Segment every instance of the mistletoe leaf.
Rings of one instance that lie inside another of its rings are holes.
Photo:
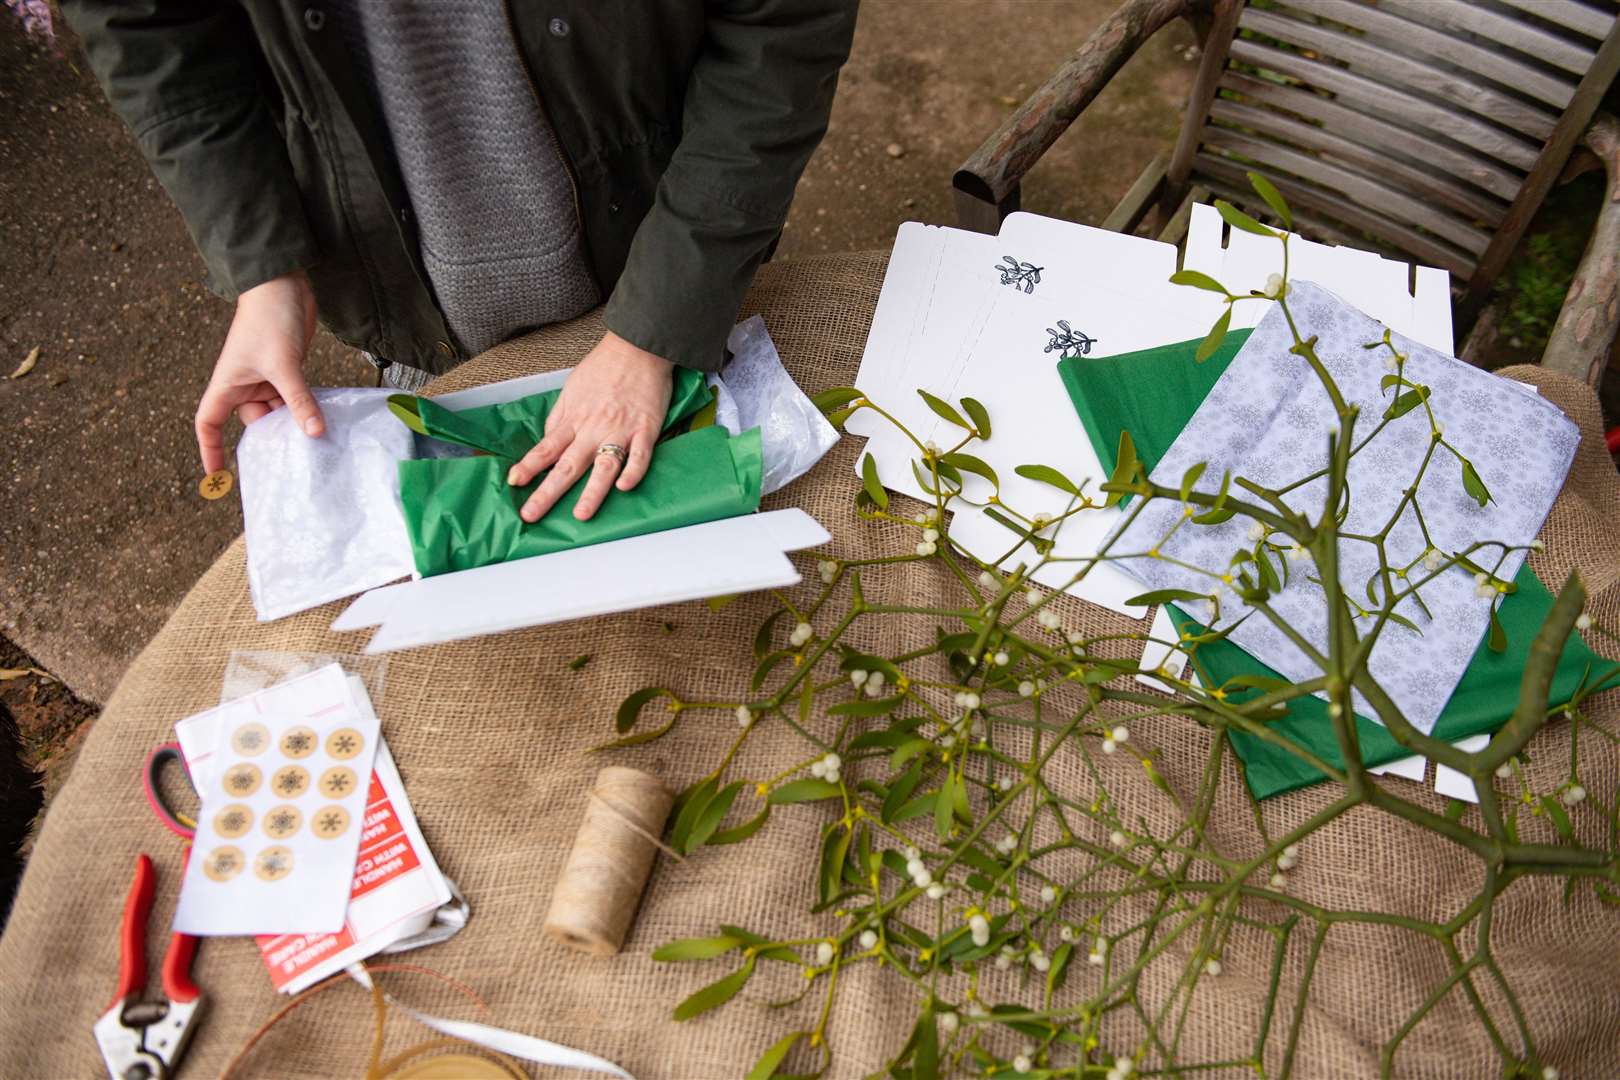
[[[972,431],[973,427],[956,409],[947,402],[928,392],[919,388],[917,392],[933,412],[948,422],[965,430]]]
[[[979,438],[987,440],[991,437],[992,428],[988,413],[984,406],[977,400],[971,397],[964,397],[959,400],[964,410],[973,422],[973,426]]]
[[[1475,468],[1469,460],[1465,458],[1462,461],[1462,480],[1465,492],[1476,501],[1481,508],[1485,507],[1491,500],[1490,494]]]
[[[1291,211],[1283,197],[1269,180],[1256,171],[1249,171],[1246,175],[1251,185],[1282,222],[1287,229],[1293,229],[1293,221]]]
[[[1200,343],[1195,353],[1195,362],[1201,364],[1208,360],[1218,349],[1227,333],[1231,322],[1232,309],[1229,304],[1225,310],[1206,336]]]
[[[1225,222],[1234,228],[1256,235],[1274,238],[1278,236],[1277,232],[1265,226],[1243,211],[1226,201],[1217,199],[1215,203],[1215,207]]]
[[[1081,497],[1081,489],[1058,470],[1050,466],[1039,464],[1018,465],[1014,471],[1019,476],[1054,487],[1076,497]]]
[[[867,496],[882,510],[888,510],[889,497],[880,480],[875,459],[870,453],[863,457],[861,469],[862,473],[863,488]]]
[[[673,1013],[673,1019],[677,1021],[689,1020],[727,1002],[743,988],[751,977],[755,968],[755,960],[751,957],[743,968],[700,989],[677,1005]]]

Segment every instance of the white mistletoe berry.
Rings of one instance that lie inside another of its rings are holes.
[[[1046,903],[1050,904],[1056,899],[1057,891],[1053,885],[1047,885],[1042,887],[1040,894],[1041,900]]]
[[[1112,846],[1116,848],[1125,848],[1129,842],[1127,836],[1121,831],[1115,830],[1110,833],[1109,841]]]
[[[1210,958],[1205,962],[1204,969],[1206,974],[1213,977],[1221,975],[1223,969],[1220,960],[1215,958]]]
[[[981,586],[988,590],[993,590],[997,589],[999,584],[993,574],[988,571],[982,571],[978,579]]]
[[[753,719],[753,714],[747,705],[738,705],[736,712],[737,721],[740,727],[745,728],[749,727]]]
[[[1105,737],[1102,742],[1101,749],[1104,754],[1112,754],[1116,751],[1117,745],[1115,740],[1110,737]]]
[[[944,883],[938,882],[932,882],[926,888],[926,894],[929,899],[938,900],[944,897],[949,888]]]
[[[1251,524],[1248,530],[1248,539],[1252,542],[1257,542],[1265,538],[1266,534],[1265,526],[1260,522],[1256,521]]]
[[[861,948],[865,950],[871,950],[877,945],[878,939],[878,934],[873,930],[869,929],[863,931],[859,936],[858,940]]]
[[[959,1026],[959,1016],[954,1012],[942,1012],[937,1018],[937,1022],[941,1031],[948,1036],[954,1034]]]
[[[848,673],[853,686],[860,687],[866,682],[869,677],[869,673],[861,669],[853,669]]]
[[[1014,1072],[1027,1073],[1033,1068],[1033,1064],[1029,1056],[1021,1054],[1014,1058],[1013,1065]]]
[[[836,954],[835,948],[833,944],[824,940],[817,945],[817,963],[823,966],[830,964]]]
[[[936,529],[931,527],[925,529],[922,534],[922,538],[925,542],[934,543],[938,541],[940,537],[940,532]]]
[[[1576,628],[1581,631],[1585,631],[1590,629],[1592,625],[1592,618],[1588,613],[1582,612],[1577,618],[1575,622]]]
[[[1026,591],[1025,596],[1026,602],[1031,606],[1038,605],[1042,599],[1042,594],[1038,589],[1031,587]]]
[[[1027,698],[1032,696],[1035,690],[1035,686],[1033,682],[1029,680],[1025,680],[1020,682],[1018,689],[1019,696]]]
[[[1561,797],[1563,803],[1567,806],[1575,806],[1586,799],[1587,792],[1582,785],[1574,784],[1565,790]]]
[[[993,661],[998,666],[1006,666],[1010,661],[1010,657],[1008,653],[1004,651],[999,651],[993,655]]]
[[[1049,970],[1050,964],[1050,959],[1042,952],[1035,952],[1030,956],[1029,961],[1032,967],[1041,972],[1045,972]]]
[[[1095,944],[1088,954],[1087,960],[1090,965],[1095,966],[1101,966],[1105,963],[1105,958],[1100,946]]]
[[[800,622],[795,627],[790,636],[790,642],[795,647],[803,645],[811,639],[814,635],[813,627],[808,623]]]
[[[1286,886],[1286,877],[1282,872],[1278,871],[1273,873],[1269,880],[1271,888],[1280,890]]]
[[[1111,734],[1112,739],[1116,742],[1121,743],[1128,741],[1129,737],[1129,731],[1125,726],[1120,725],[1113,728]]]

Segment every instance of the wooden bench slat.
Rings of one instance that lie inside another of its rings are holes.
[[[1221,87],[1272,107],[1322,122],[1332,132],[1348,135],[1367,144],[1431,164],[1456,182],[1472,185],[1508,202],[1515,198],[1523,180],[1518,174],[1487,158],[1455,148],[1433,138],[1348,107],[1336,101],[1302,89],[1252,77],[1229,69],[1223,77]]]
[[[1615,23],[1615,15],[1574,0],[1499,0],[1505,4],[1575,31],[1593,39],[1602,40]]]
[[[1427,264],[1442,267],[1465,280],[1472,276],[1476,263],[1469,255],[1442,241],[1355,204],[1347,203],[1342,197],[1304,181],[1268,174],[1268,178],[1296,210],[1320,214],[1387,243]],[[1195,174],[1201,182],[1237,203],[1253,206],[1260,201],[1249,189],[1245,167],[1239,163],[1202,152],[1195,157]],[[1357,240],[1357,245],[1365,247],[1365,242]]]
[[[1478,35],[1579,76],[1587,70],[1595,54],[1595,48],[1586,48],[1562,36],[1488,8],[1472,4],[1436,3],[1431,0],[1379,0],[1382,9],[1444,29]]]
[[[1574,81],[1560,79],[1534,66],[1514,59],[1500,49],[1485,47],[1356,0],[1285,0],[1290,8],[1364,31],[1370,38],[1397,45],[1407,51],[1417,51],[1538,99],[1559,110],[1566,106],[1574,93]]]
[[[1275,111],[1226,99],[1216,99],[1211,108],[1211,118],[1245,127],[1294,144],[1308,151],[1316,151],[1356,167],[1375,176],[1383,175],[1398,181],[1401,188],[1412,194],[1435,201],[1457,212],[1466,219],[1481,221],[1494,226],[1505,216],[1507,203],[1492,198],[1471,185],[1459,183],[1446,174],[1427,170],[1392,157],[1380,148],[1345,138],[1328,128],[1317,127]]]
[[[1460,112],[1333,65],[1306,58],[1292,52],[1239,38],[1232,42],[1231,55],[1234,60],[1296,78],[1337,95],[1339,99],[1395,122],[1421,126],[1504,163],[1528,172],[1539,156],[1540,146]]]
[[[1392,53],[1374,43],[1295,18],[1247,7],[1239,21],[1240,27],[1380,73],[1388,91],[1396,88],[1391,83],[1400,83],[1413,90],[1441,99],[1541,142],[1551,134],[1556,122],[1556,116],[1454,71],[1450,71]]]
[[[1379,209],[1385,216],[1425,230],[1445,239],[1477,257],[1489,246],[1490,234],[1436,208],[1431,204],[1365,175],[1299,151],[1283,144],[1228,128],[1212,125],[1204,130],[1204,145],[1231,152],[1266,166],[1281,170],[1340,194],[1348,201]]]

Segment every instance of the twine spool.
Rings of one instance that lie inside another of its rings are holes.
[[[606,767],[598,775],[573,845],[555,889],[543,928],[548,935],[569,948],[597,955],[617,954],[631,924],[660,844],[658,840],[675,798],[659,778],[627,767]]]

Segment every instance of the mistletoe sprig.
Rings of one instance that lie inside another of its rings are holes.
[[[1382,1074],[1391,1077],[1404,1039],[1442,1000],[1461,998],[1500,1056],[1502,1077],[1551,1080],[1516,990],[1483,931],[1500,896],[1519,877],[1549,874],[1620,905],[1619,840],[1592,847],[1577,840],[1574,814],[1615,821],[1616,805],[1581,784],[1578,751],[1583,736],[1613,751],[1620,734],[1586,715],[1587,699],[1620,681],[1620,664],[1589,673],[1565,706],[1546,708],[1555,661],[1575,629],[1618,640],[1584,613],[1585,587],[1571,574],[1536,637],[1517,708],[1485,749],[1469,754],[1412,726],[1368,673],[1368,654],[1384,633],[1419,629],[1395,609],[1445,573],[1470,573],[1493,596],[1492,645],[1502,632],[1494,604],[1513,587],[1495,575],[1509,549],[1489,542],[1442,552],[1429,537],[1417,488],[1438,460],[1455,462],[1463,489],[1483,505],[1491,497],[1470,461],[1443,434],[1429,388],[1407,378],[1404,357],[1385,336],[1390,402],[1368,433],[1288,310],[1288,237],[1221,201],[1216,206],[1231,226],[1280,241],[1283,270],[1261,290],[1241,296],[1190,270],[1171,280],[1221,293],[1227,308],[1197,352],[1201,362],[1220,346],[1235,304],[1257,298],[1282,305],[1299,360],[1313,371],[1338,413],[1323,468],[1275,489],[1228,474],[1215,494],[1197,491],[1201,465],[1172,487],[1152,482],[1125,436],[1113,476],[1094,494],[1046,463],[1018,467],[1065,500],[1062,512],[1026,513],[1003,502],[998,473],[974,448],[992,437],[991,417],[977,400],[922,399],[961,436],[946,449],[921,440],[854,387],[817,398],[836,425],[864,409],[894,421],[916,450],[912,476],[928,503],[912,514],[891,497],[868,456],[854,506],[859,517],[909,531],[902,550],[819,562],[820,587],[767,616],[754,638],[755,669],[732,701],[686,701],[666,687],[637,690],[618,709],[616,747],[664,737],[691,714],[734,716],[738,731],[729,752],[678,800],[670,842],[683,853],[748,841],[780,814],[818,814],[823,821],[813,869],[816,899],[799,937],[779,938],[720,922],[711,936],[672,942],[652,954],[659,961],[724,965],[726,972],[675,1006],[674,1019],[685,1022],[736,1000],[763,971],[797,975],[798,996],[820,995],[819,1021],[755,1049],[749,1080],[827,1072],[833,1061],[830,1022],[845,971],[875,965],[917,1006],[909,1034],[896,1032],[888,1073],[915,1080],[958,1074],[1099,1079],[1220,1074],[1309,1077],[1297,1045],[1322,944],[1334,926],[1372,922],[1441,946],[1450,970],[1383,1045]],[[1207,574],[1210,593],[1161,589],[1140,602],[1206,603],[1212,627],[1227,589],[1317,660],[1321,676],[1296,684],[1244,677],[1213,685],[1198,654],[1231,630],[1202,630],[1157,643],[1188,658],[1186,679],[1123,655],[1121,636],[1072,631],[1031,574],[1061,564],[1078,583],[1105,561],[1154,555],[1174,533],[1236,518],[1249,520],[1248,544]],[[1291,893],[1288,873],[1310,856],[1315,832],[1362,806],[1388,816],[1394,828],[1435,833],[1479,860],[1481,892],[1443,923],[1395,911],[1322,908]],[[1254,842],[1240,851],[1214,841],[1206,830],[1236,731],[1270,742],[1327,776],[1336,796],[1299,825],[1276,829],[1253,802]],[[1479,798],[1477,820],[1459,804],[1443,816],[1370,781],[1358,747],[1351,694],[1358,691],[1400,746],[1469,775]],[[1422,408],[1433,436],[1389,521],[1374,534],[1345,533],[1349,462],[1387,429]],[[1202,1061],[1182,1050],[1189,1016],[1221,1007],[1217,996],[1237,940],[1261,942],[1272,961],[1244,977],[1266,989],[1262,1019],[1242,1060]],[[1154,501],[1176,500],[1184,511],[1154,549],[1058,560],[1050,538],[1070,519],[1129,499],[1128,521]],[[1172,786],[1140,733],[1151,720],[1198,726],[1209,735],[1203,774]],[[1329,763],[1269,727],[1295,698],[1323,694],[1344,767]],[[1328,649],[1320,651],[1281,618],[1269,601],[1301,574],[1320,584],[1330,613]],[[1553,790],[1535,790],[1520,763],[1531,737],[1555,718],[1573,725],[1568,776]],[[871,600],[867,586],[901,564],[935,567],[956,599],[941,606]],[[1103,758],[1129,758],[1175,812],[1166,827],[1112,792]],[[1014,534],[1009,552],[969,552],[950,536],[950,513],[978,505]],[[767,776],[742,772],[740,751],[768,725],[791,729],[804,749]],[[1340,579],[1338,549],[1348,542],[1375,546],[1381,569],[1356,592]],[[1394,566],[1384,550],[1393,527],[1411,513],[1429,546],[1416,560]],[[932,644],[884,655],[851,642],[898,640],[902,620],[928,627]],[[1311,959],[1299,984],[1284,994],[1283,955],[1304,934]],[[1319,479],[1327,495],[1315,513],[1297,511],[1283,496]],[[1290,229],[1290,210],[1264,178],[1250,175],[1258,195]],[[963,498],[968,473],[990,485],[985,503]],[[1520,835],[1532,818],[1551,824],[1546,843]],[[1077,764],[1089,782],[1084,792],[1060,781]],[[1153,675],[1174,697],[1142,687],[1135,676]],[[1027,543],[1035,564],[1004,566]],[[636,730],[661,702],[664,724]]]

